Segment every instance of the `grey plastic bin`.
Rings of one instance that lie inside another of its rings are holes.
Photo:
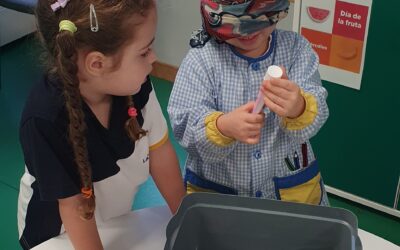
[[[273,250],[363,250],[357,231],[357,220],[354,214],[346,210],[342,209],[263,199],[206,193],[194,193],[185,197],[177,213],[168,224],[166,233],[167,241],[164,250]]]

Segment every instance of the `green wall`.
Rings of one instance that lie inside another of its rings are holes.
[[[328,82],[323,83],[329,92],[328,103],[330,110],[330,116],[326,124],[312,142],[321,166],[326,184],[331,186],[392,207],[394,200],[400,168],[400,52],[400,1],[394,0],[373,0],[366,54],[363,78],[360,91],[352,89]]]

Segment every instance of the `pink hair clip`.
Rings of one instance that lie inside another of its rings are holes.
[[[51,4],[51,9],[52,7],[53,12],[55,12],[61,8],[64,8],[67,4],[70,1],[68,0],[57,0],[55,3]]]
[[[131,117],[136,117],[137,115],[137,110],[133,107],[129,107],[128,110],[128,115]]]

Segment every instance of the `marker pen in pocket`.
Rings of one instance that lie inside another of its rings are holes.
[[[308,165],[308,151],[306,142],[305,144],[304,142],[301,146],[303,158],[303,167],[307,167]]]
[[[282,77],[283,73],[282,69],[278,66],[274,65],[270,66],[269,66],[266,73],[264,77],[264,80],[269,80],[272,78],[279,79]],[[256,113],[257,114],[261,112],[263,110],[264,106],[264,95],[261,90],[260,90],[254,107],[252,113]]]
[[[293,158],[296,171],[298,169],[300,169],[300,165],[299,156],[298,157],[297,151],[294,152],[294,156]]]
[[[293,165],[289,159],[288,155],[287,157],[284,158],[285,163],[288,168],[290,171],[294,171],[295,169],[294,165]]]

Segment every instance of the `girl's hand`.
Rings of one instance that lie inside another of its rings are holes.
[[[93,250],[103,250],[102,243],[98,232],[96,223],[95,216],[88,220],[83,220],[79,211],[80,207],[82,204],[83,197],[80,193],[70,197],[64,198],[58,200],[58,206],[61,219],[66,231],[73,246],[73,249],[80,250],[84,250],[88,249]]]
[[[273,112],[279,115],[280,117],[295,118],[299,117],[304,111],[305,107],[305,101],[302,95],[301,96],[301,91],[298,85],[288,79],[286,72],[284,68],[282,68],[283,72],[283,76],[281,79],[277,79],[265,80],[262,85],[261,90],[265,94],[264,101],[265,105]]]
[[[258,114],[252,114],[252,110],[254,106],[255,102],[250,102],[236,109],[229,113],[221,115],[217,120],[217,127],[222,134],[228,137],[230,137],[247,144],[256,144],[259,142],[261,130],[264,124],[265,117],[264,113]]]

